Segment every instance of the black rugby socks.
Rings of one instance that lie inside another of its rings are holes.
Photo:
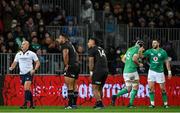
[[[74,97],[74,94],[73,90],[68,90],[68,100],[69,98],[68,102],[68,106],[72,106],[74,99],[73,101]]]

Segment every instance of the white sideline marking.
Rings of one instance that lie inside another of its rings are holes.
[[[105,112],[107,111],[103,112],[99,111],[101,112],[87,112],[88,113],[119,113],[119,111],[115,112],[114,111],[112,112]],[[49,112],[43,112],[45,111],[39,112],[32,112],[34,111],[26,112],[23,111],[22,113],[30,113],[30,112],[32,113],[43,113],[41,112],[46,113],[51,113]],[[53,113],[70,113],[73,111],[68,111],[66,112],[50,112]],[[120,112],[123,113],[144,113],[142,112]],[[20,113],[22,112],[0,112],[1,113]],[[163,113],[161,112],[144,112],[147,113]],[[164,112],[167,113],[180,113],[180,112]],[[83,112],[73,112],[76,113],[83,113]],[[87,113],[85,111],[84,113]]]

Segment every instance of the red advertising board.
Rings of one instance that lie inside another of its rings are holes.
[[[64,76],[50,75],[43,76],[37,75],[38,76],[34,76],[32,88],[34,100],[34,104],[38,106],[43,106],[41,105],[50,106],[62,106],[67,104],[67,88],[65,84],[64,83]],[[23,103],[24,95],[23,86],[21,86],[20,81],[20,77],[17,75],[6,75],[4,82],[3,92],[4,104],[4,105],[8,106],[17,105],[22,105]],[[78,98],[78,105],[90,106],[94,105],[95,101],[94,97],[93,99],[91,80],[90,81],[88,76],[80,76],[78,80],[79,97]],[[111,98],[112,94],[117,94],[118,90],[124,87],[124,83],[123,78],[120,74],[115,76],[110,76],[108,77],[103,89],[103,102],[106,106],[110,105],[111,101]],[[166,85],[169,105],[176,105],[176,106],[180,105],[180,77],[174,77],[170,80],[166,79]],[[149,98],[147,81],[147,77],[145,76],[140,76],[140,83],[138,93],[135,99],[135,105],[149,105]],[[116,105],[122,106],[123,105],[127,105],[129,101],[130,94],[126,94],[116,100]],[[158,105],[162,105],[161,91],[160,90],[158,85],[156,83],[155,104]]]

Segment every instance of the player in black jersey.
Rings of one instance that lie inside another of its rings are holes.
[[[60,44],[63,57],[64,65],[65,67],[64,72],[65,70],[64,76],[65,82],[68,88],[68,106],[65,107],[65,109],[69,109],[76,108],[76,103],[78,95],[77,85],[76,84],[76,80],[78,79],[78,75],[80,70],[78,62],[78,55],[74,47],[69,40],[69,38],[66,34],[62,34],[59,36],[60,37],[56,39],[58,42]]]
[[[88,42],[89,54],[89,65],[90,75],[92,79],[92,85],[94,97],[96,98],[96,103],[94,107],[96,109],[100,109],[104,107],[103,103],[102,102],[102,89],[105,83],[106,79],[108,75],[108,68],[106,55],[104,49],[96,45],[96,40],[92,38],[91,39],[90,38]]]

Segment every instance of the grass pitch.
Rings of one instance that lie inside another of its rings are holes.
[[[117,113],[124,112],[128,113],[129,112],[136,112],[134,113],[143,112],[147,112],[145,113],[154,112],[175,112],[180,113],[180,106],[171,106],[170,108],[166,109],[162,107],[150,108],[149,108],[146,106],[137,106],[137,108],[133,108],[131,109],[126,107],[120,106],[110,106],[103,108],[105,109],[96,110],[91,107],[79,106],[78,109],[69,109],[67,110],[63,108],[65,107],[59,106],[38,106],[34,109],[21,109],[17,106],[0,106],[0,112],[17,112],[17,113],[21,112],[25,113],[30,112],[36,113],[34,112],[51,112],[55,113],[56,112],[61,113],[70,112],[83,113],[81,112],[85,113],[84,112],[92,113],[97,112],[95,113],[101,112],[112,113],[116,112]]]

